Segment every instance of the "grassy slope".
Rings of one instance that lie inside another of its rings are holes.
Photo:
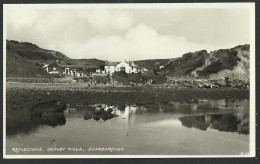
[[[63,54],[59,52],[50,50],[46,50],[38,47],[38,46],[31,43],[26,42],[8,41],[7,39],[7,50],[11,51],[17,54],[22,57],[26,58],[29,60],[34,60],[32,61],[39,60],[69,60],[69,58]]]
[[[9,77],[47,77],[51,77],[51,75],[49,74],[40,67],[24,58],[8,50],[7,49],[6,56],[6,76]]]
[[[141,60],[135,61],[133,62],[142,68],[145,68],[149,70],[159,69],[157,68],[162,65],[164,66],[167,61],[171,60],[169,59],[153,59],[149,60]]]
[[[203,66],[205,59],[210,55],[204,50],[200,51],[199,51],[192,53],[188,53],[184,54],[181,58],[173,59],[168,63],[170,64],[166,65],[164,69],[163,69],[159,71],[169,76],[173,76],[177,77],[190,75],[192,71],[198,68],[199,67]]]

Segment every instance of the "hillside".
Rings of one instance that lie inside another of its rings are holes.
[[[67,61],[66,64],[73,65],[92,65],[102,68],[104,68],[105,62],[106,61],[95,59],[71,59]]]
[[[6,72],[7,77],[23,77],[27,78],[32,77],[53,77],[53,75],[48,74],[43,68],[43,63],[46,64],[50,64],[58,60],[62,63],[66,62],[67,61],[71,59],[67,57],[67,56],[59,52],[50,50],[43,49],[34,44],[27,42],[19,42],[12,40],[11,41],[7,40],[6,43]]]
[[[51,77],[51,75],[46,72],[42,67],[24,58],[19,55],[8,50],[6,52],[6,76],[9,77],[25,77],[29,78],[36,77]]]
[[[217,78],[223,76],[234,78],[244,79],[249,79],[249,62],[250,64],[249,57],[250,54],[249,49],[250,49],[249,45],[242,45],[244,46],[239,46],[229,49],[224,49],[211,52],[210,56],[206,61],[204,66],[202,70],[197,71],[197,74],[203,76],[208,76],[212,78]]]
[[[65,61],[70,59],[65,55],[61,53],[56,51],[48,50],[40,48],[36,45],[31,43],[25,42],[19,42],[11,40],[12,41],[7,40],[6,42],[6,46],[7,50],[8,50],[15,53],[20,56],[29,60],[35,61],[36,60],[60,60]]]
[[[170,59],[163,69],[159,70],[159,73],[166,75],[170,77],[195,77],[199,78],[202,77],[215,78],[228,77],[235,78],[243,80],[249,80],[249,53],[250,55],[249,49],[250,45],[242,45],[229,49],[222,49],[214,51],[209,53],[205,50],[189,53],[184,54],[181,58]]]
[[[153,59],[149,60],[142,60],[134,61],[139,67],[149,69],[147,70],[152,70],[160,68],[158,67],[162,65],[164,66],[165,64],[166,63],[170,60],[168,59]]]
[[[250,51],[249,53],[250,45],[240,45],[230,49],[222,49],[210,52],[204,50],[187,53],[178,58],[166,59],[155,59],[134,61],[138,67],[147,69],[150,74],[160,75],[173,78],[188,77],[203,78],[207,77],[212,79],[224,77],[227,77],[244,80],[249,80],[249,61]],[[43,64],[50,64],[59,60],[59,64],[76,65],[94,65],[103,69],[106,61],[95,59],[71,59],[59,52],[40,48],[36,45],[31,43],[26,42],[8,41],[7,39],[7,76],[12,77],[50,77],[51,75],[47,74],[42,68]],[[163,65],[163,68],[158,68]]]
[[[164,68],[160,70],[161,74],[162,72],[165,74],[169,76],[176,76],[174,77],[186,76],[191,75],[192,71],[204,65],[205,60],[209,55],[206,50],[201,50],[203,51],[199,51],[192,53],[187,53],[185,54],[180,58],[171,59],[168,63]]]

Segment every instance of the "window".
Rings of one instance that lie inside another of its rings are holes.
[[[125,67],[120,67],[120,71],[125,71]]]

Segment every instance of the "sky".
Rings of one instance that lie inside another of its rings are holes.
[[[182,56],[185,53],[201,50],[205,50],[209,51],[226,48],[231,48],[238,45],[250,43],[250,13],[248,8],[170,8],[153,7],[149,8],[143,7],[112,7],[98,6],[92,7],[81,5],[77,7],[68,7],[64,8],[57,6],[53,7],[11,6],[11,5],[4,8],[6,19],[6,36],[8,40],[15,40],[25,42],[30,42],[37,45],[42,48],[58,51],[73,59],[94,58],[111,61],[134,60],[174,58]]]

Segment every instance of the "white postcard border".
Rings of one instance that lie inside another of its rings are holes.
[[[3,158],[8,159],[29,159],[58,158],[232,158],[236,158],[255,157],[256,153],[256,138],[255,127],[256,123],[255,96],[255,2],[241,2],[239,3],[165,3],[152,3],[128,4],[130,3],[122,4],[59,4],[4,4],[3,7]],[[250,123],[249,150],[250,150],[249,154],[243,155],[7,155],[6,152],[6,50],[6,46],[7,24],[7,20],[6,13],[5,9],[11,7],[43,8],[65,8],[63,9],[75,8],[79,9],[86,8],[146,8],[184,8],[182,9],[191,8],[250,8]]]

